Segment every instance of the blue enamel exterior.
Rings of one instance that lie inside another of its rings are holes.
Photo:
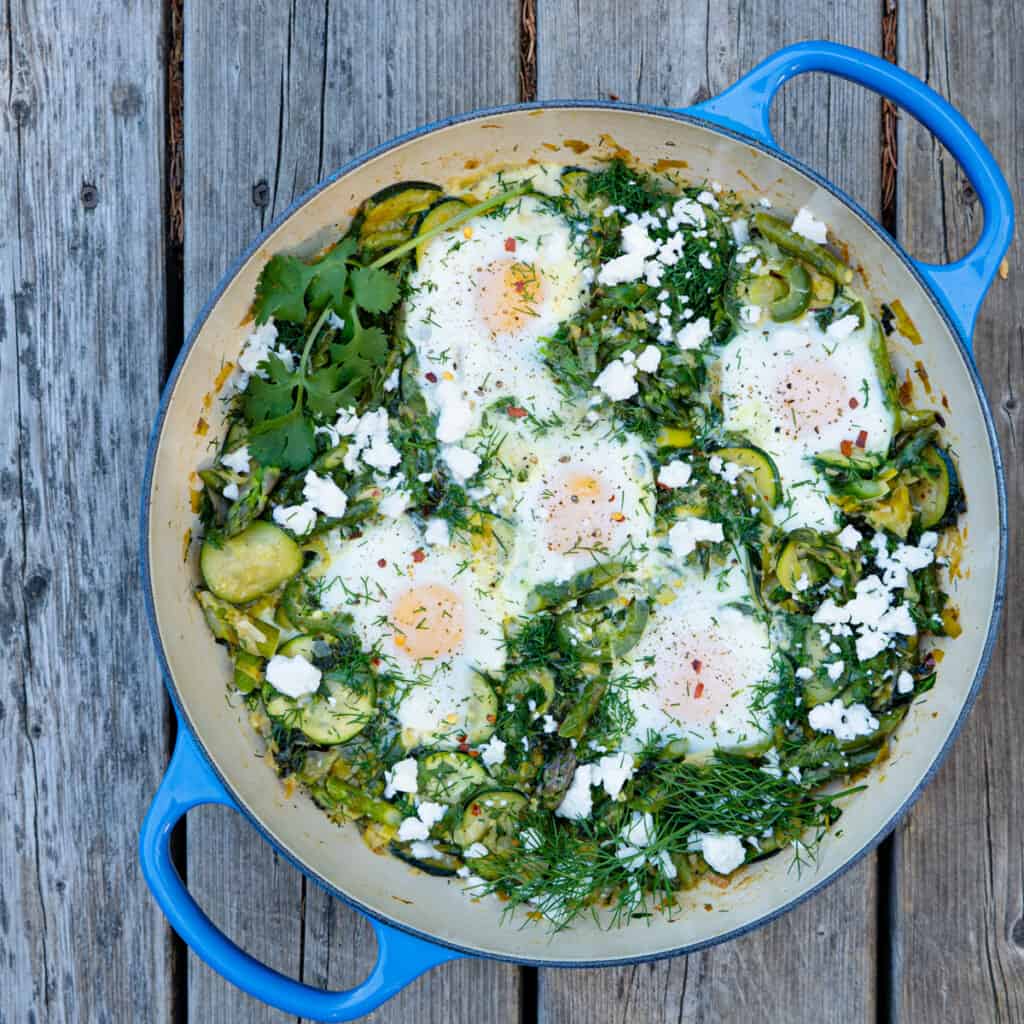
[[[189,894],[170,858],[170,832],[192,806],[217,803],[242,813],[271,844],[275,842],[258,820],[236,801],[204,751],[202,743],[180,703],[156,623],[148,549],[149,500],[156,453],[165,415],[184,361],[212,309],[241,266],[275,229],[313,196],[366,161],[409,140],[454,123],[519,109],[601,107],[676,117],[762,147],[818,182],[867,222],[929,290],[955,334],[980,402],[995,468],[1001,529],[994,609],[979,668],[956,725],[924,780],[887,824],[843,868],[773,914],[711,940],[638,961],[690,953],[735,938],[780,916],[831,883],[879,844],[915,802],[940,765],[972,707],[991,656],[1005,593],[1007,533],[1006,495],[1003,469],[990,410],[970,353],[970,338],[977,312],[1013,234],[1013,210],[1009,189],[993,157],[967,122],[934,91],[893,65],[855,49],[825,42],[807,42],[780,50],[719,96],[685,111],[597,101],[554,101],[489,109],[428,125],[362,155],[301,197],[230,267],[196,321],[170,375],[151,435],[142,495],[142,569],[146,607],[163,674],[178,717],[178,739],[174,755],[142,826],[140,858],[145,878],[170,923],[194,952],[231,982],[265,1002],[295,1015],[322,1021],[349,1021],[367,1014],[432,966],[477,952],[446,945],[380,916],[336,889],[278,846],[279,852],[334,895],[369,917],[377,934],[380,957],[364,983],[347,992],[326,992],[289,979],[246,954],[211,922]],[[856,82],[893,100],[931,129],[960,163],[979,196],[986,217],[982,235],[974,249],[959,262],[941,267],[910,259],[854,201],[777,147],[767,122],[773,97],[788,79],[811,70],[832,73]],[[506,958],[536,966],[606,966],[604,961],[566,963],[525,958]]]

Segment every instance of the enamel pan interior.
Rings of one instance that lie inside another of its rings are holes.
[[[177,366],[157,431],[148,498],[148,585],[166,671],[180,712],[236,802],[280,849],[332,892],[383,920],[462,950],[524,961],[571,964],[610,963],[692,950],[764,922],[825,883],[877,842],[925,783],[969,706],[984,664],[998,602],[1003,530],[998,461],[985,403],[970,361],[944,316],[899,249],[846,200],[814,175],[754,144],[686,116],[616,105],[547,106],[487,112],[416,135],[372,155],[315,193],[288,215],[234,271],[199,321]],[[931,402],[943,408],[970,504],[960,524],[964,538],[961,574],[952,590],[962,614],[963,635],[946,648],[936,688],[914,706],[893,744],[893,755],[872,774],[869,790],[849,801],[839,831],[823,844],[817,866],[796,872],[785,854],[748,869],[726,889],[706,885],[682,897],[683,910],[672,923],[658,916],[625,929],[603,930],[587,920],[553,937],[544,928],[499,924],[503,905],[492,899],[470,902],[457,884],[415,873],[396,859],[371,854],[352,827],[338,829],[300,792],[287,799],[243,714],[224,700],[231,667],[223,649],[214,643],[191,592],[199,577],[190,487],[195,467],[208,458],[221,429],[220,405],[209,391],[225,360],[235,360],[248,330],[247,311],[261,266],[281,249],[311,253],[342,231],[362,199],[384,186],[412,178],[450,184],[483,171],[534,160],[592,165],[622,150],[655,169],[673,168],[692,180],[713,179],[747,197],[766,195],[783,211],[807,206],[848,244],[851,265],[860,269],[856,286],[880,301],[900,297],[924,340],[917,348],[897,338],[894,359],[900,371],[921,359],[930,376]]]

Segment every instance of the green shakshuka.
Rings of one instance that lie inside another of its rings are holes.
[[[355,822],[370,846],[560,928],[584,912],[618,924],[645,913],[679,913],[676,893],[784,851],[804,862],[821,842],[917,697],[934,685],[937,657],[929,638],[959,633],[957,610],[947,599],[963,497],[939,412],[916,406],[912,381],[893,372],[887,340],[896,323],[912,333],[901,304],[871,308],[813,210],[784,213],[726,192],[713,181],[694,185],[613,161],[591,170],[542,165],[500,173],[453,192],[422,181],[391,186],[364,201],[345,236],[311,260],[278,253],[264,266],[253,301],[253,328],[221,393],[228,425],[210,464],[200,470],[202,611],[235,662],[233,682],[283,779],[301,785],[335,822]]]

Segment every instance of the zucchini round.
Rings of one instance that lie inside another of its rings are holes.
[[[958,476],[953,462],[948,453],[934,445],[930,445],[922,451],[921,458],[924,465],[925,475],[910,487],[910,496],[922,529],[927,530],[938,526],[955,517],[960,490]]]
[[[433,183],[413,181],[395,184],[380,190],[366,201],[363,208],[363,217],[359,230],[359,242],[363,249],[373,252],[391,248],[407,240],[415,230],[416,220],[415,216],[435,202],[441,193],[440,187]]]
[[[542,715],[549,709],[555,695],[555,678],[550,670],[542,666],[533,666],[514,670],[507,675],[502,685],[502,695],[507,700],[516,701],[532,699],[536,702],[535,715]]]
[[[786,322],[796,319],[806,311],[810,303],[811,295],[811,278],[803,264],[795,260],[789,260],[780,268],[779,273],[786,287],[785,294],[771,302],[769,309],[773,320],[777,322]]]
[[[827,542],[812,530],[801,528],[789,533],[776,562],[775,573],[779,582],[791,595],[799,595],[808,589],[834,576],[844,579],[851,574],[851,564],[846,552]]]
[[[454,841],[464,848],[480,842],[494,854],[513,845],[522,826],[521,817],[528,804],[527,797],[515,790],[494,789],[480,793],[472,799],[465,809],[460,823],[454,831]]]
[[[491,777],[479,760],[467,754],[453,751],[439,751],[427,755],[418,761],[418,788],[421,796],[444,804],[458,804],[470,793],[485,787],[492,783]]]
[[[300,571],[303,564],[302,551],[293,539],[275,525],[259,520],[234,537],[223,540],[216,546],[210,539],[203,542],[200,557],[200,568],[207,586],[214,595],[233,604],[245,603],[273,590]]]
[[[735,463],[750,471],[749,477],[755,490],[770,508],[776,507],[782,499],[782,487],[779,473],[773,459],[761,449],[753,446],[721,448],[714,453],[726,461]],[[744,483],[747,477],[740,477],[740,482]]]
[[[454,197],[447,197],[436,202],[420,215],[415,231],[416,236],[422,236],[446,223],[453,217],[467,209],[469,205],[462,200]],[[417,246],[415,255],[417,266],[421,263],[430,241],[428,241]]]

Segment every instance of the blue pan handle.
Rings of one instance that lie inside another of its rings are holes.
[[[808,41],[779,50],[718,96],[690,108],[687,112],[738,132],[779,151],[768,124],[771,104],[782,85],[797,75],[809,72],[825,72],[855,82],[887,98],[913,115],[943,143],[963,169],[979,197],[984,215],[983,231],[975,247],[963,259],[944,265],[913,261],[953,321],[969,350],[977,313],[1012,238],[1014,213],[1010,189],[988,147],[955,108],[924,83],[887,61],[857,49],[822,41]]]
[[[140,841],[140,858],[144,876],[153,894],[174,929],[196,954],[228,980],[257,998],[295,1016],[327,1022],[349,1021],[368,1014],[429,968],[462,955],[372,920],[378,943],[378,959],[371,973],[359,986],[345,992],[324,991],[293,980],[264,965],[242,950],[214,925],[190,895],[170,858],[170,838],[173,827],[190,808],[203,804],[219,804],[238,810],[186,727],[179,725],[178,739],[172,760],[143,823]]]

